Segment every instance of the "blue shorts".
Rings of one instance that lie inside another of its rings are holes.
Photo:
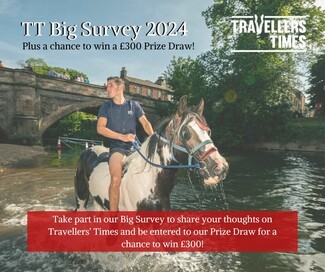
[[[111,146],[109,150],[108,161],[109,161],[112,154],[116,152],[117,152],[125,156],[127,156],[131,154],[133,150],[130,149],[132,149],[132,145],[129,143],[113,143],[115,144]]]

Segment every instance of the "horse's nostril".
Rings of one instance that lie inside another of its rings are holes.
[[[208,179],[210,177],[209,172],[205,169],[207,168],[201,168],[200,170],[199,168],[199,173],[203,178]]]
[[[216,176],[219,176],[222,172],[222,170],[217,166],[216,165],[213,169],[212,173]]]
[[[204,161],[200,161],[200,169],[199,167],[198,172],[202,177],[207,178],[210,176],[208,171],[207,169],[207,165]]]
[[[200,164],[200,168],[204,168],[202,169],[206,168],[206,163],[204,161],[200,161],[199,166]]]

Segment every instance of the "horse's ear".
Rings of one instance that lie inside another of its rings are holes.
[[[198,105],[194,108],[194,112],[195,112],[201,116],[203,115],[204,107],[204,100],[202,97]]]
[[[187,95],[185,95],[181,97],[179,103],[177,110],[177,114],[180,118],[187,110]]]

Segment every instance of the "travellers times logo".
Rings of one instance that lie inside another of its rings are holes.
[[[256,15],[252,16],[231,16],[233,35],[255,33],[257,37],[262,34],[267,34],[271,44],[271,49],[257,50],[248,48],[237,50],[232,50],[232,52],[306,52],[307,42],[305,34],[306,32],[306,20],[307,16],[267,16],[263,15],[259,16]]]

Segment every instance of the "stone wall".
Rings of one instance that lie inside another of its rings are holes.
[[[2,136],[1,142],[15,143],[29,145],[42,145],[42,134],[54,123],[64,117],[76,111],[83,111],[97,113],[100,106],[103,102],[107,100],[107,93],[103,86],[80,82],[36,74],[32,71],[25,69],[18,69],[0,68],[0,136]],[[155,122],[159,119],[155,109],[157,101],[150,98],[136,96],[136,100],[142,105],[150,121]],[[126,97],[132,98],[132,94],[127,94]]]

